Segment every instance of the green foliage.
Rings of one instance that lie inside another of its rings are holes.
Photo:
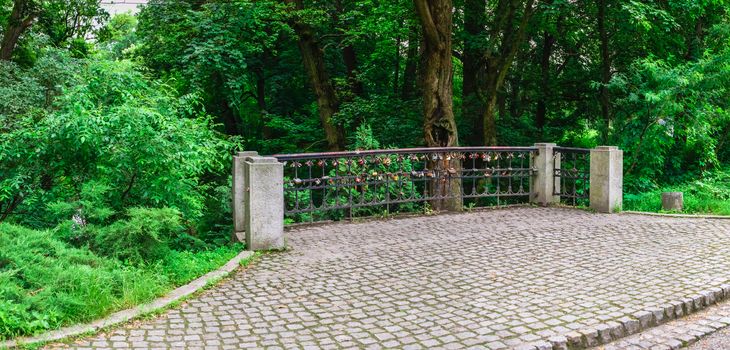
[[[226,245],[215,248],[211,250],[205,250],[197,252],[185,251],[169,251],[160,262],[153,266],[153,269],[159,271],[159,273],[166,275],[173,284],[180,285],[187,283],[198,277],[223,265],[243,250],[242,244]]]
[[[84,249],[71,248],[53,237],[49,231],[34,231],[6,224],[0,224],[0,306],[0,338],[29,334],[58,327],[64,324],[89,320],[117,309],[130,306],[150,299],[159,294],[168,284],[164,277],[146,271],[125,267],[115,260],[99,257]]]
[[[50,107],[35,114],[16,114],[11,129],[0,135],[0,173],[1,183],[0,202],[8,203],[3,208],[34,211],[34,215],[19,220],[37,226],[54,224],[52,213],[37,204],[63,201],[76,204],[83,214],[99,203],[118,213],[135,206],[175,208],[182,213],[185,222],[195,222],[204,216],[208,194],[216,185],[205,177],[211,174],[227,173],[231,152],[235,144],[216,132],[207,116],[192,105],[194,99],[176,99],[167,86],[147,80],[130,62],[92,61],[83,63],[78,71],[85,83],[70,88]],[[105,190],[103,203],[88,200],[87,183]],[[17,111],[23,108],[11,107]]]
[[[304,67],[297,25],[306,25],[325,63],[319,68],[335,89],[333,123],[344,128],[349,149],[423,146],[423,115],[417,73],[422,71],[423,33],[410,0],[379,2],[371,0],[304,1],[305,9],[293,9],[276,0],[238,1],[151,0],[138,15],[122,14],[109,19],[96,0],[29,0],[30,27],[22,34],[10,61],[0,61],[0,220],[42,231],[0,224],[0,252],[0,335],[27,334],[100,315],[144,299],[211,269],[237,250],[226,245],[231,234],[230,153],[241,147],[265,154],[322,151],[327,147],[318,110],[318,93]],[[619,145],[625,152],[626,193],[626,207],[657,210],[658,190],[679,189],[686,193],[688,212],[728,213],[727,171],[712,172],[730,161],[730,25],[727,0],[653,2],[644,0],[592,2],[559,1],[539,2],[520,42],[517,20],[505,20],[496,2],[486,2],[480,27],[504,32],[498,35],[474,35],[467,25],[467,2],[454,1],[454,106],[461,146],[480,133],[481,109],[471,118],[461,95],[469,77],[493,79],[503,41],[519,44],[494,98],[498,143],[506,146],[553,141],[565,146],[592,147],[601,144]],[[393,177],[395,172],[411,170],[410,162],[396,170],[394,157],[349,169],[361,179],[390,179],[387,185],[367,185],[300,196],[299,201],[379,200],[414,189],[414,183]],[[0,0],[0,29],[5,32],[14,0]],[[478,59],[483,69],[468,68],[468,48],[489,54]],[[314,216],[378,215],[384,207]],[[391,212],[421,210],[420,203],[390,207]],[[608,26],[604,37],[595,26],[599,12]],[[309,221],[312,214],[290,216],[291,221]],[[516,1],[513,13],[522,16],[524,1]],[[475,186],[496,186],[496,181],[480,181]]]
[[[230,155],[238,142],[219,133],[195,95],[178,96],[171,88],[144,75],[139,66],[127,61],[114,61],[94,56],[89,50],[80,55],[65,50],[42,48],[28,65],[0,60],[0,220],[42,229],[38,231],[0,223],[0,338],[31,334],[101,317],[117,310],[137,305],[215,268],[236,254],[240,247],[223,245],[229,238],[230,216],[220,210],[225,199],[220,189],[229,182]]]
[[[611,85],[624,97],[617,99],[617,123],[613,126],[620,131],[614,133],[614,139],[627,153],[626,162],[629,185],[641,189],[647,189],[646,180],[666,180],[667,176],[675,176],[688,173],[697,174],[720,165],[722,150],[718,145],[726,139],[727,131],[730,127],[730,116],[728,112],[730,97],[727,83],[730,79],[730,70],[727,65],[730,60],[729,50],[718,53],[708,53],[698,61],[672,67],[666,61],[650,58],[637,61],[632,67],[630,75],[617,75]]]
[[[33,334],[71,324],[93,320],[118,310],[131,307],[150,300],[170,290],[218,267],[235,256],[242,248],[238,245],[226,246],[200,252],[180,251],[170,251],[156,263],[138,266],[129,266],[115,259],[99,256],[83,248],[73,248],[57,238],[52,231],[37,231],[12,225],[0,223],[0,339]],[[174,224],[171,214],[139,209],[126,224],[134,229],[144,223],[161,234],[168,229],[159,227],[165,222]]]
[[[137,41],[136,30],[138,23],[137,17],[128,13],[123,13],[113,16],[107,24],[98,30],[97,35],[97,44],[104,49],[101,53],[107,53],[110,57],[115,59],[132,58],[134,55],[135,45]]]
[[[380,96],[371,96],[367,98],[356,98],[350,102],[343,104],[334,118],[348,129],[356,130],[353,138],[354,148],[362,148],[356,144],[361,140],[361,126],[371,130],[371,134],[375,136],[385,144],[395,147],[406,147],[421,144],[423,139],[422,124],[423,123],[419,103],[412,101],[405,101],[385,95]],[[375,149],[380,147],[366,147],[362,149]]]
[[[183,241],[184,229],[178,211],[169,208],[161,209],[133,208],[128,210],[128,219],[118,221],[108,226],[100,228],[93,244],[92,249],[102,255],[113,257],[132,264],[137,264],[157,260],[165,256],[168,252],[171,241]]]
[[[91,32],[94,26],[104,22],[109,17],[105,10],[99,6],[99,0],[52,0],[50,1],[38,1],[41,8],[38,12],[38,26],[41,31],[49,37],[54,45],[59,46],[65,43],[70,39],[83,38]]]
[[[684,213],[699,214],[730,215],[730,169],[724,169],[705,174],[702,179],[669,186],[662,187],[656,190],[635,194],[625,194],[624,199],[624,210],[630,210],[652,212],[662,212],[661,197],[661,192],[683,192],[684,196]]]

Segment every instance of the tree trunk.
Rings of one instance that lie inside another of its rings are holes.
[[[458,135],[453,111],[452,82],[453,78],[451,45],[452,15],[453,8],[451,0],[414,0],[414,4],[420,20],[424,34],[421,79],[423,94],[424,120],[424,135],[427,147],[445,147],[458,146]],[[461,210],[462,204],[460,175],[461,171],[460,159],[443,154],[439,159],[432,161],[430,165],[437,175],[430,183],[431,195],[439,198],[431,202],[435,210]]]
[[[695,24],[695,29],[692,35],[688,38],[687,43],[688,51],[687,49],[686,59],[689,61],[695,61],[699,59],[702,54],[703,28],[703,17],[698,17]]]
[[[292,26],[298,37],[298,45],[302,56],[304,67],[317,98],[318,110],[321,122],[323,126],[329,151],[337,151],[344,150],[345,146],[345,142],[344,131],[341,126],[335,125],[332,121],[332,116],[337,112],[339,105],[332,82],[326,70],[324,58],[324,53],[315,38],[313,29],[308,25],[295,18],[292,22]],[[303,10],[303,0],[284,0],[285,3],[294,5],[294,10]]]
[[[466,34],[463,45],[464,49],[463,56],[462,115],[462,119],[472,124],[472,132],[469,138],[469,144],[477,146],[485,144],[482,131],[482,119],[486,106],[482,97],[483,93],[481,90],[484,83],[485,63],[483,57],[484,44],[482,45],[485,23],[486,0],[466,0],[464,6],[464,27]]]
[[[357,75],[358,66],[356,53],[352,45],[348,45],[343,48],[343,58],[347,71],[348,83],[351,89],[352,93],[356,96],[362,96],[364,92],[364,88],[362,82]]]
[[[261,134],[264,140],[272,139],[272,132],[271,128],[267,125],[269,121],[269,116],[268,109],[266,101],[266,77],[263,68],[259,67],[258,69],[255,69],[256,81],[256,91],[257,89],[256,98],[257,104],[260,114],[260,126]]]
[[[601,85],[599,93],[602,120],[605,124],[602,137],[604,143],[608,143],[609,132],[611,127],[610,96],[607,86],[611,78],[611,55],[609,49],[609,38],[606,26],[607,8],[607,0],[598,0],[598,6],[597,25],[599,34],[601,65]]]
[[[492,146],[497,146],[496,117],[496,112],[495,114],[498,90],[497,82],[489,84],[486,88],[485,93],[487,100],[483,115],[483,138],[485,145]]]
[[[8,23],[3,33],[3,38],[0,44],[0,60],[10,60],[21,35],[30,27],[35,19],[35,14],[30,13],[29,4],[28,0],[15,0],[12,11],[8,20]]]
[[[507,99],[507,94],[504,92],[497,94],[497,110],[500,116],[506,116],[507,114],[507,105],[506,107]],[[519,115],[519,114],[515,113],[511,113],[510,116],[513,119],[517,119]]]
[[[353,96],[346,97],[349,101],[355,96],[362,96],[364,89],[362,82],[357,75],[358,68],[357,57],[354,47],[349,43],[343,47],[342,52],[343,61],[346,67],[348,84],[351,92]],[[334,23],[340,23],[340,14],[344,13],[344,8],[341,0],[336,0],[335,4]]]
[[[513,25],[517,18],[519,1],[513,0],[501,0],[497,7],[498,16],[490,33],[491,40],[500,40],[499,50],[495,53],[485,50],[486,63],[485,80],[483,90],[486,104],[482,118],[482,132],[485,145],[493,146],[497,144],[496,115],[496,109],[497,97],[520,46],[525,40],[527,26],[534,10],[533,5],[535,0],[527,0],[524,7],[516,30]]]
[[[539,98],[536,109],[536,124],[540,138],[542,139],[546,122],[547,110],[547,101],[549,96],[550,66],[550,58],[552,55],[554,42],[556,38],[547,31],[544,31],[543,40],[542,51],[540,59],[540,71],[541,77],[540,81]]]
[[[395,53],[394,62],[394,71],[393,88],[393,92],[394,96],[398,95],[400,84],[400,76],[401,56],[401,52],[400,50],[402,42],[400,34],[399,33],[396,37]],[[403,25],[403,20],[399,24],[399,29],[401,29]]]
[[[402,84],[401,95],[404,100],[409,100],[414,98],[416,94],[416,86],[417,72],[419,48],[419,44],[420,40],[418,27],[415,25],[411,25],[408,38],[408,46]]]
[[[222,89],[212,89],[213,92],[210,96],[210,101],[213,106],[215,106],[215,112],[224,128],[224,132],[228,135],[238,135],[247,136],[243,133],[247,131],[239,127],[241,123],[238,116],[230,106],[228,94]],[[210,86],[215,87],[224,86],[224,78],[221,73],[216,71],[211,74],[210,79],[211,83]]]

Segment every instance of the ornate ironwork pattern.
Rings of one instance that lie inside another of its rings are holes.
[[[581,205],[588,205],[589,195],[590,163],[590,150],[581,148],[559,147],[555,147],[553,155],[554,157],[554,180],[556,184],[554,195],[560,195],[562,203],[574,206]]]
[[[284,164],[285,213],[289,219],[299,222],[342,219],[348,217],[381,215],[396,212],[412,212],[426,210],[430,207],[426,203],[454,200],[467,207],[475,207],[524,202],[528,201],[531,194],[530,178],[533,173],[532,162],[536,149],[532,147],[451,147],[447,148],[423,148],[273,155]]]

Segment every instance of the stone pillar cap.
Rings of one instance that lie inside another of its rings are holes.
[[[240,157],[254,156],[258,156],[258,152],[256,151],[241,151],[237,153],[237,156]]]
[[[246,158],[246,162],[254,164],[284,164],[279,162],[277,158],[273,157],[251,156],[250,156]]]
[[[615,150],[619,150],[617,146],[598,146],[594,149],[596,150],[607,151]]]

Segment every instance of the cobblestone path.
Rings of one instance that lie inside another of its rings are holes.
[[[67,344],[56,344],[49,347],[70,346],[80,348],[249,348],[284,349],[396,348],[411,349],[509,348],[619,318],[730,282],[730,220],[681,219],[630,215],[605,215],[570,209],[526,207],[459,214],[301,228],[289,231],[290,252],[265,255],[253,267],[241,272],[198,297],[156,319],[134,323],[119,329]]]

